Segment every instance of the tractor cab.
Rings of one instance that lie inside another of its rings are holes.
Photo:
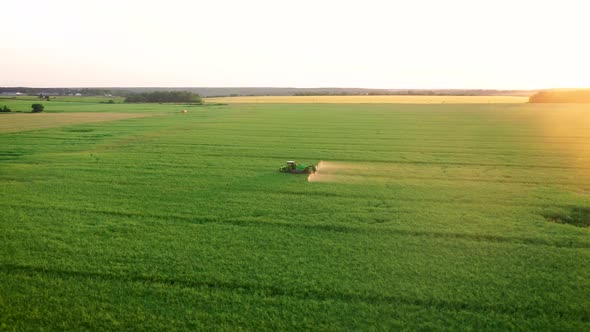
[[[296,169],[296,162],[294,161],[287,161],[286,163],[287,169],[294,170]]]

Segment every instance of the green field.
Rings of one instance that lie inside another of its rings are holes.
[[[89,102],[45,102],[46,112],[107,112],[150,113],[145,117],[0,133],[0,330],[96,330],[101,329],[192,330],[473,330],[590,331],[590,116],[585,105],[479,104],[238,104],[205,106],[128,104],[109,105]],[[288,158],[311,164],[323,160],[341,166],[337,173],[321,182],[308,182],[305,177],[276,172]],[[0,106],[29,111],[30,101],[0,101]],[[0,114],[0,123],[7,123],[15,114]]]

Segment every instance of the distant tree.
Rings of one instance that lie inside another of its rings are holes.
[[[82,95],[91,96],[102,96],[111,94],[111,91],[107,89],[89,88],[84,88],[80,90],[80,92]]]
[[[185,103],[202,103],[201,97],[197,94],[187,91],[156,91],[154,92],[149,92],[133,94],[129,95],[125,100],[125,103],[172,103],[176,102]]]
[[[44,108],[45,107],[41,104],[32,104],[32,112],[34,113],[38,113],[43,112]]]

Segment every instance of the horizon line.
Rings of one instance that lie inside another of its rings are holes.
[[[525,88],[514,88],[510,89],[504,88],[437,88],[414,88],[410,87],[402,88],[382,88],[360,87],[345,87],[331,86],[309,87],[277,86],[52,86],[38,86],[15,85],[11,86],[0,86],[0,89],[15,88],[48,89],[82,89],[86,88],[101,89],[111,88],[120,89],[131,88],[129,89],[150,88],[175,89],[189,88],[193,89],[197,88],[214,89],[346,89],[369,90],[384,90],[393,91],[416,90],[420,91],[427,90],[459,90],[464,91],[469,90],[473,91],[482,90],[507,91],[533,91],[544,90],[567,89],[590,89],[586,87],[565,87],[543,88],[535,88],[531,89]]]

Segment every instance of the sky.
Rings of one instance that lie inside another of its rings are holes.
[[[590,87],[589,5],[583,0],[534,1],[530,0],[431,0],[291,1],[269,0],[231,1],[225,0],[206,1],[64,0],[18,1],[2,1],[0,20],[0,86],[63,87],[313,87],[505,89],[526,89]]]

